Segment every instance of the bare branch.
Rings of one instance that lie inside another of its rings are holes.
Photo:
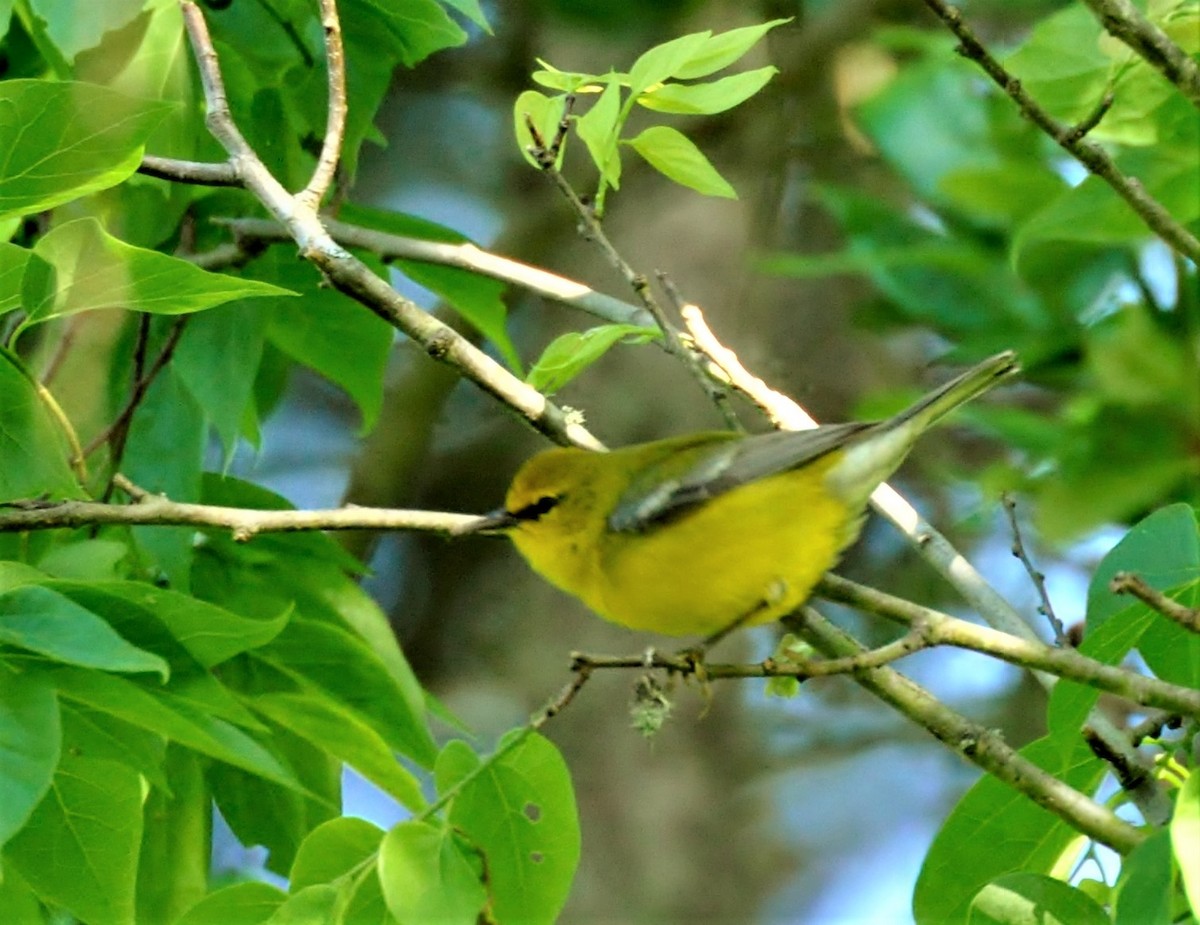
[[[110,425],[92,439],[83,449],[84,456],[89,456],[107,442],[111,442],[112,450],[111,467],[115,470],[119,468],[132,418],[153,382],[171,359],[190,317],[185,315],[175,320],[157,356],[148,369],[143,369],[144,361],[135,361],[135,378],[128,401]],[[139,350],[145,350],[144,334],[139,334]],[[144,330],[148,330],[149,315],[143,315]]]
[[[201,529],[227,529],[237,541],[246,541],[261,533],[364,529],[425,531],[450,536],[468,532],[480,519],[473,515],[410,510],[349,507],[326,510],[257,510],[178,502],[140,490],[118,475],[113,483],[136,499],[131,505],[80,501],[48,502],[41,501],[11,502],[0,506],[0,533],[100,525],[192,526]]]
[[[1004,741],[998,733],[972,722],[935,698],[926,690],[890,667],[862,669],[853,676],[857,683],[920,725],[953,750],[1057,816],[1079,831],[1125,855],[1143,841],[1146,835],[1098,804],[1023,757]],[[862,646],[809,607],[800,615],[785,618],[785,625],[832,658],[854,656],[864,651]]]
[[[1200,717],[1200,691],[1168,682],[1094,660],[1071,648],[1060,648],[1026,640],[988,627],[976,625],[834,575],[828,574],[817,585],[816,593],[827,599],[852,606],[911,626],[920,636],[926,646],[953,646],[986,654],[1014,664],[1036,669],[1110,692],[1137,704]]]
[[[1067,645],[1067,634],[1064,626],[1055,613],[1045,585],[1045,575],[1035,567],[1024,546],[1017,518],[1015,500],[1005,492],[1000,498],[1008,518],[1013,539],[1010,552],[1023,564],[1032,582],[1041,602],[1037,610],[1048,620],[1054,633],[1055,640],[1060,646]]]
[[[314,210],[318,208],[335,176],[344,138],[347,115],[345,60],[340,21],[335,0],[319,0],[324,38],[327,75],[327,127],[318,161],[308,185],[296,196],[297,200]]]
[[[1160,28],[1152,22],[1129,0],[1083,0],[1100,21],[1106,31],[1129,47],[1172,83],[1196,106],[1200,109],[1200,66]]]
[[[144,175],[175,182],[218,187],[239,187],[244,184],[231,164],[227,162],[217,163],[189,161],[145,155],[137,171]]]
[[[1117,572],[1110,582],[1109,589],[1116,594],[1130,594],[1140,600],[1152,609],[1192,632],[1200,633],[1200,609],[1189,608],[1168,597],[1148,584],[1136,574],[1125,572]]]
[[[542,269],[486,251],[469,242],[455,243],[426,240],[377,231],[349,223],[323,217],[323,225],[337,242],[346,246],[366,249],[386,259],[400,259],[460,268],[489,278],[519,286],[538,295],[581,310],[608,322],[652,326],[655,320],[642,308],[596,291],[583,284],[554,274]],[[292,241],[292,237],[282,225],[268,219],[231,218],[214,221],[232,231],[238,241],[275,242]]]

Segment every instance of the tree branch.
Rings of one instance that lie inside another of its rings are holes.
[[[305,188],[295,196],[297,200],[313,210],[317,209],[334,179],[341,153],[345,130],[347,114],[345,63],[342,35],[336,0],[319,0],[324,40],[327,77],[327,124],[321,152],[311,178]]]
[[[243,187],[242,180],[230,163],[212,163],[181,160],[145,155],[137,171],[141,174],[174,182],[220,187]]]
[[[1110,155],[1098,144],[1076,136],[1076,132],[1054,119],[1031,98],[1019,81],[992,56],[963,21],[960,10],[942,0],[923,0],[926,4],[960,40],[959,50],[964,56],[976,62],[1017,105],[1022,113],[1093,173],[1106,182],[1139,216],[1150,229],[1173,248],[1195,262],[1200,262],[1200,241],[1171,215],[1163,205],[1148,194],[1140,182],[1122,173]]]
[[[926,690],[889,667],[863,669],[854,676],[858,684],[920,725],[958,754],[1010,786],[1084,834],[1122,854],[1126,854],[1143,841],[1146,835],[1110,811],[1026,759],[1004,741],[998,733],[972,722],[938,700]],[[819,650],[833,657],[849,657],[865,651],[862,646],[810,608],[805,608],[802,614],[786,618],[783,623]]]
[[[988,627],[977,625],[828,573],[818,585],[815,593],[822,597],[900,622],[913,628],[927,647],[947,645],[983,653],[1020,666],[1036,669],[1112,693],[1137,704],[1200,717],[1200,691],[1170,683],[1092,659],[1071,648],[1059,648],[1019,638]]]
[[[596,291],[583,284],[554,274],[542,269],[486,251],[469,242],[456,243],[440,242],[381,232],[323,216],[322,222],[332,237],[341,245],[366,249],[385,259],[400,259],[459,268],[486,277],[521,287],[535,294],[581,310],[608,322],[652,326],[655,321],[643,308]],[[237,240],[264,243],[291,242],[293,238],[283,226],[271,220],[250,218],[219,218],[213,222],[229,229]]]
[[[1125,44],[1176,86],[1196,106],[1200,109],[1200,66],[1164,32],[1128,0],[1082,0],[1096,16],[1108,33]]]
[[[1125,572],[1117,572],[1110,581],[1109,588],[1114,594],[1129,594],[1140,600],[1152,609],[1190,631],[1196,633],[1200,633],[1200,609],[1189,608],[1168,597],[1148,584],[1136,574]]]
[[[207,104],[206,125],[230,155],[230,164],[246,186],[295,239],[302,257],[315,265],[338,290],[350,296],[419,343],[431,357],[454,367],[465,377],[514,410],[532,426],[558,443],[602,450],[602,444],[583,427],[537,391],[512,375],[508,370],[449,327],[403,297],[330,237],[315,209],[288,193],[267,169],[239,131],[229,109],[216,54],[202,13],[192,0],[181,0],[181,10],[199,69]]]
[[[0,505],[0,533],[104,525],[192,526],[201,529],[228,529],[236,541],[247,541],[262,533],[365,529],[394,530],[418,530],[453,536],[470,532],[479,519],[474,515],[411,510],[353,507],[325,510],[258,510],[179,502],[146,492],[119,475],[114,478],[114,484],[135,499],[130,505],[83,501],[48,502],[35,500]]]

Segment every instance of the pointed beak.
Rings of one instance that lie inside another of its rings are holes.
[[[520,521],[504,508],[500,508],[481,516],[474,522],[468,525],[462,530],[463,534],[499,535],[516,526]]]

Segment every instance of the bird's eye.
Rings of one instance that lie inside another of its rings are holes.
[[[535,521],[539,519],[561,502],[563,496],[545,495],[511,513],[514,518],[524,521]]]

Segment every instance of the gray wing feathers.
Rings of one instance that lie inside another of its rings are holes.
[[[741,486],[769,476],[799,467],[848,443],[865,430],[873,428],[873,424],[853,422],[844,424],[827,425],[806,431],[769,433],[726,444],[716,444],[687,472],[668,480],[655,479],[652,473],[639,485],[634,485],[620,500],[608,520],[609,529],[616,532],[643,532],[684,515],[701,503]]]

